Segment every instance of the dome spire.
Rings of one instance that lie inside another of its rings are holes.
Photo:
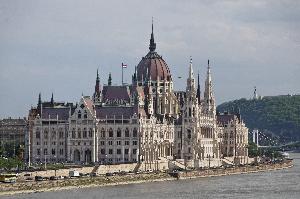
[[[152,31],[151,35],[149,48],[150,52],[154,52],[156,48],[156,43],[154,41],[153,24],[153,16],[152,19]]]

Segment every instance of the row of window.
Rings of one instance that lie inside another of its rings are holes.
[[[100,148],[100,152],[102,155],[106,155],[106,151],[103,147],[101,150]],[[116,154],[120,155],[121,153],[122,155],[122,149],[117,149],[115,150]],[[114,149],[108,149],[108,154],[111,154],[109,155],[113,154]],[[124,149],[124,154],[127,155],[129,154],[129,149]],[[137,149],[132,149],[132,154],[137,154]]]
[[[111,127],[108,131],[108,137],[115,137],[114,131]],[[124,135],[123,137],[130,137],[130,132],[128,128],[127,127],[124,131]],[[116,132],[116,137],[122,137],[122,130],[119,127]],[[105,135],[107,135],[105,130],[103,127],[101,130],[101,137],[103,138],[107,136]],[[132,137],[137,137],[137,134],[138,132],[136,128],[134,128],[132,132]]]
[[[45,155],[48,155],[48,150],[46,147],[43,151],[44,156]],[[59,155],[64,155],[64,149],[59,149]],[[51,155],[56,155],[56,150],[54,149],[51,150]],[[37,155],[41,155],[41,149],[37,149]]]
[[[41,133],[38,129],[36,132],[36,139],[40,139],[41,137]],[[56,135],[56,131],[52,131],[51,133],[51,137],[52,139],[56,139],[57,133]],[[59,132],[58,134],[60,139],[64,138],[64,133],[63,131],[59,131]],[[44,139],[48,139],[48,130],[44,130]]]
[[[117,140],[116,143],[116,145],[122,145],[123,142],[119,140]],[[108,141],[108,143],[107,141],[108,145],[114,145],[114,141]],[[104,146],[106,143],[105,141],[100,141],[100,145]],[[124,145],[130,145],[130,141],[124,141]],[[132,145],[137,145],[138,142],[136,141],[132,141]]]
[[[74,127],[72,130],[72,137],[73,139],[78,138],[85,138],[89,137],[89,138],[93,137],[93,129],[91,128],[90,127],[87,133],[87,129],[85,127],[82,132],[81,134],[81,130],[79,127],[77,130],[77,138],[76,136],[76,132]]]

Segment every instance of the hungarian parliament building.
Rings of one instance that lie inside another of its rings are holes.
[[[82,96],[77,104],[54,101],[53,94],[51,100],[43,101],[40,93],[37,106],[30,109],[28,118],[29,122],[29,134],[27,148],[27,158],[31,163],[48,162],[68,162],[78,164],[88,163],[103,164],[143,163],[150,168],[157,168],[160,163],[172,162],[176,164],[187,163],[193,167],[212,165],[218,165],[228,162],[243,164],[248,157],[248,129],[241,118],[239,111],[228,113],[217,113],[210,65],[208,60],[206,78],[203,92],[200,86],[198,73],[197,83],[193,70],[192,59],[187,64],[188,74],[185,91],[174,91],[173,78],[170,69],[165,61],[156,51],[152,23],[152,31],[150,40],[149,51],[138,64],[133,75],[131,84],[113,85],[110,73],[107,84],[101,85],[98,70],[95,85],[95,90],[92,96]]]

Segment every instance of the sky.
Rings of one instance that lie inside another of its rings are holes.
[[[101,84],[106,84],[109,72],[112,73],[113,84],[121,84],[121,62],[125,63],[129,66],[124,71],[124,81],[130,83],[134,68],[148,51],[151,28],[151,19],[154,18],[154,35],[157,46],[156,50],[168,64],[173,77],[175,90],[185,90],[190,56],[192,56],[194,71],[200,73],[201,87],[203,94],[207,64],[207,60],[210,60],[214,90],[217,104],[231,100],[243,98],[252,98],[255,85],[259,95],[266,96],[273,95],[300,94],[300,1],[294,0],[268,0],[245,0],[241,1],[233,0],[224,1],[214,0],[191,0],[187,1],[179,0],[132,0],[124,1],[80,0],[51,0],[47,1],[19,0],[0,0],[0,118],[11,117],[26,117],[31,106],[36,106],[39,92],[41,92],[43,101],[49,101],[53,92],[55,101],[78,102],[82,94],[87,95],[93,95],[97,68],[99,69]]]

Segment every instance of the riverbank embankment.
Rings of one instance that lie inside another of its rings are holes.
[[[292,161],[286,161],[281,163],[271,164],[266,164],[254,166],[247,166],[230,168],[206,169],[187,171],[176,172],[170,173],[149,173],[125,175],[106,176],[88,177],[76,178],[70,179],[49,181],[35,182],[19,182],[12,184],[0,184],[0,195],[8,195],[24,193],[28,193],[50,191],[55,191],[69,189],[86,188],[90,187],[109,186],[127,184],[132,184],[148,182],[167,181],[172,180],[205,177],[219,176],[236,174],[256,172],[281,169],[288,168],[293,166]]]

